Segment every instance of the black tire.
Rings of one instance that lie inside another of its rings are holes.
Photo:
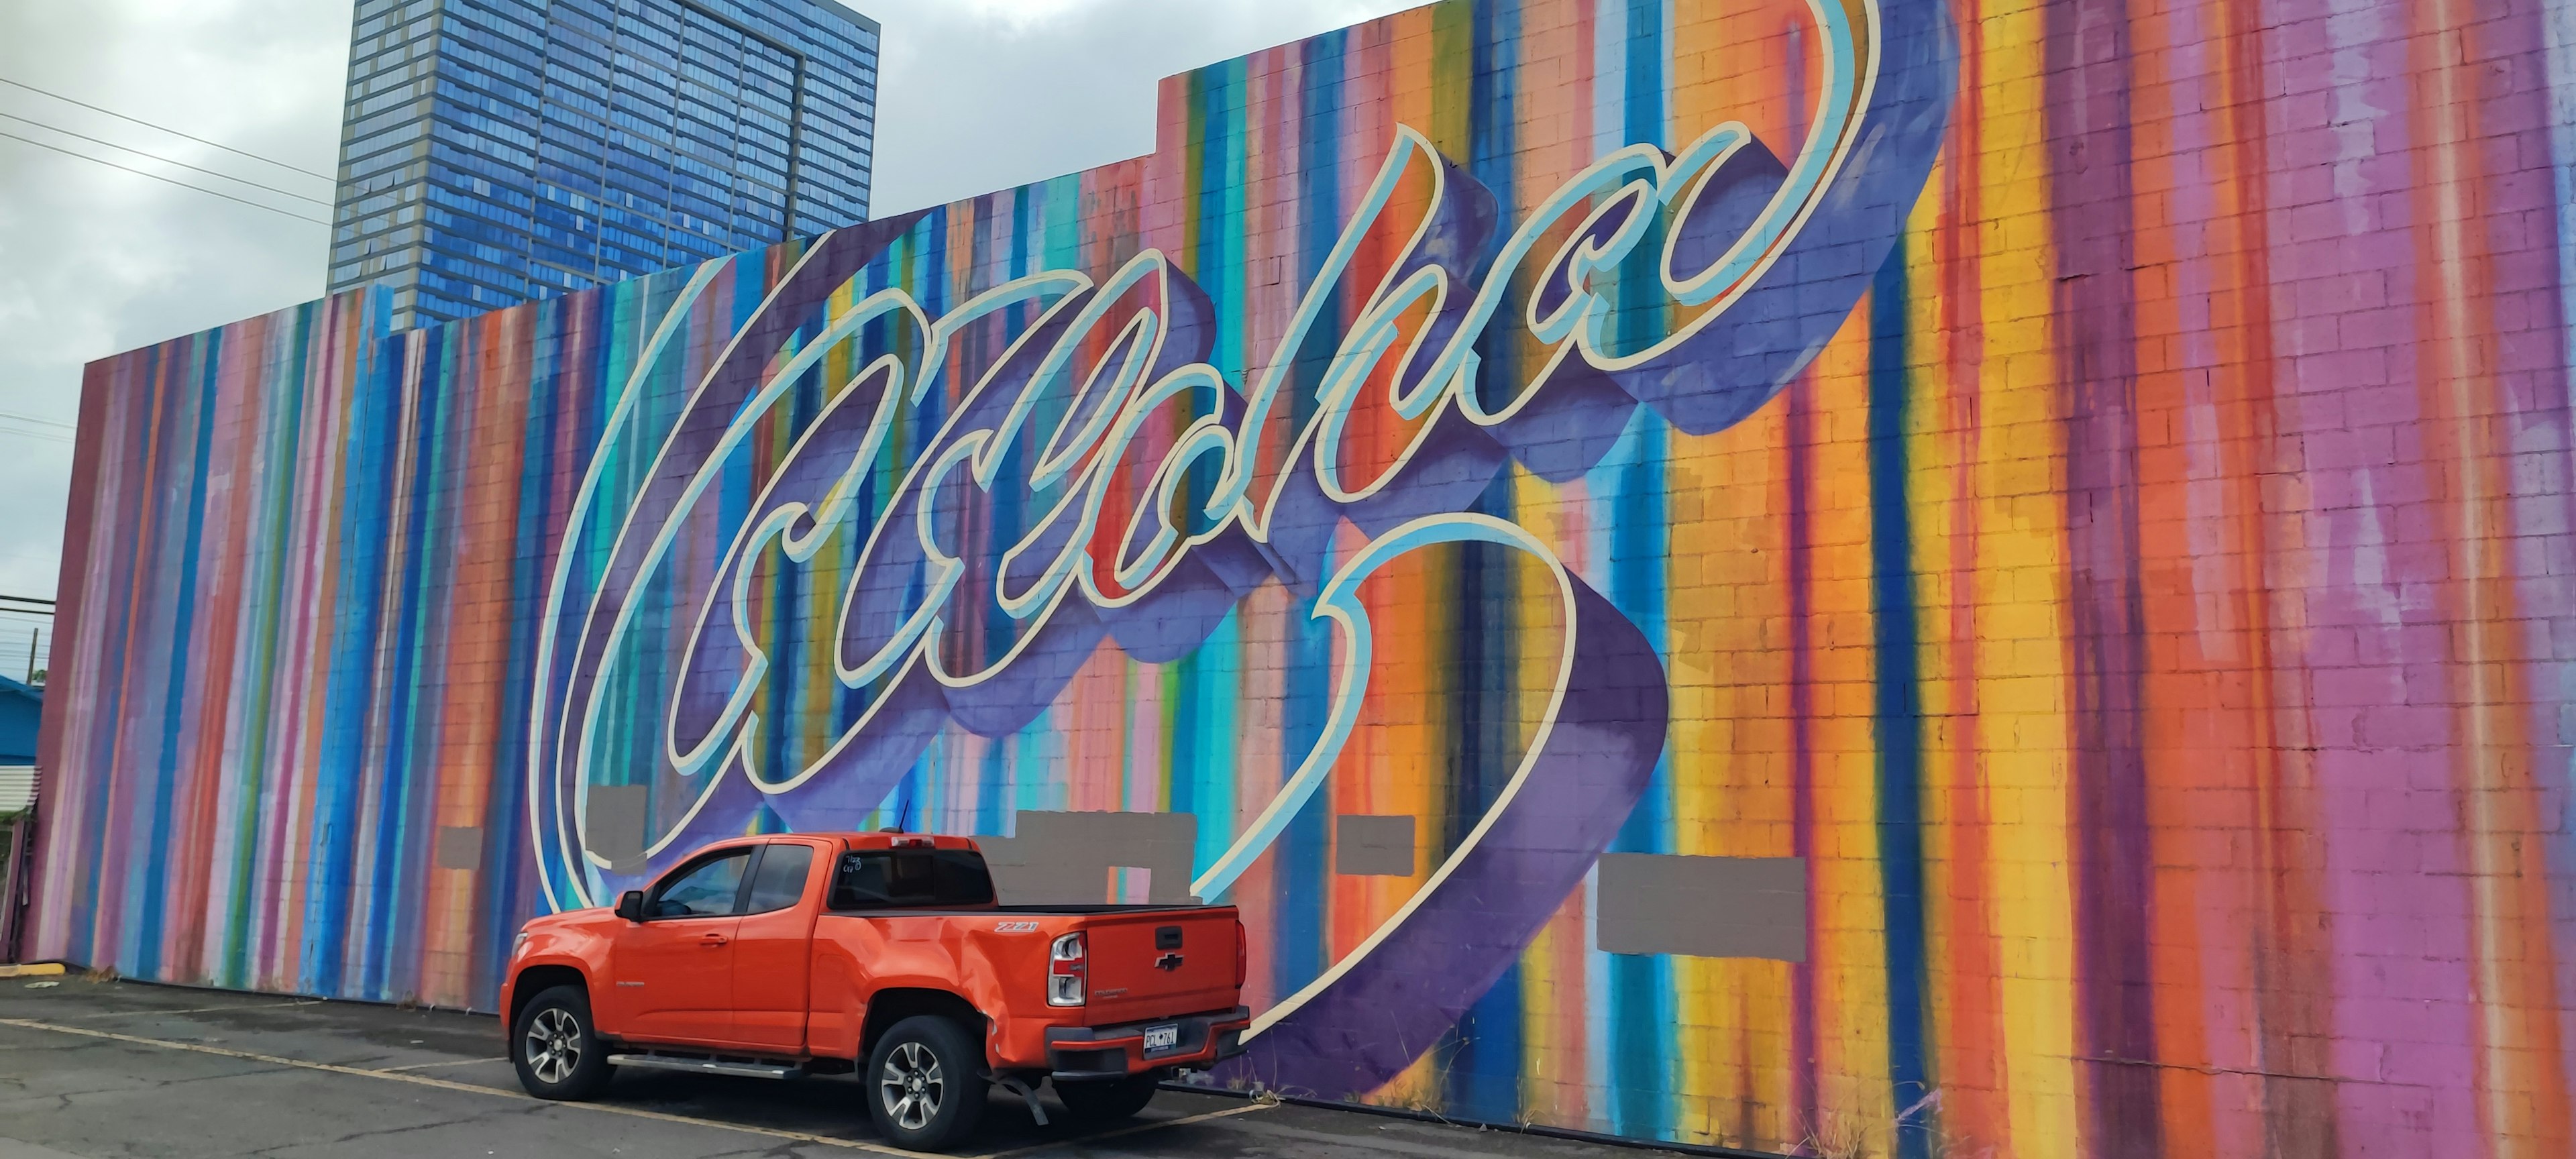
[[[613,1074],[606,1043],[598,1037],[584,989],[565,984],[542,991],[524,1006],[511,1035],[510,1055],[522,1086],[529,1094],[540,1099],[574,1101],[593,1097],[605,1088]]]
[[[873,1121],[886,1140],[909,1151],[942,1151],[962,1143],[980,1122],[988,1092],[983,1053],[976,1039],[954,1020],[924,1014],[902,1020],[882,1034],[860,1075]]]
[[[1158,1071],[1118,1080],[1102,1080],[1055,1083],[1056,1094],[1076,1120],[1089,1123],[1113,1122],[1130,1118],[1141,1112],[1155,1096],[1162,1074]]]

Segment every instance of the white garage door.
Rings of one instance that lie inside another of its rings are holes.
[[[0,766],[0,817],[8,817],[24,810],[32,802],[35,784],[35,769],[31,766]]]

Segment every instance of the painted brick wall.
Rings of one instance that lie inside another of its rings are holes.
[[[101,361],[88,372],[57,649],[36,948],[138,977],[355,997],[488,1005],[513,927],[532,912],[601,900],[718,833],[906,825],[1004,838],[1013,880],[1100,898],[1222,897],[1248,915],[1263,1033],[1229,1081],[1641,1137],[1836,1154],[2159,1157],[2569,1154],[2576,848],[2566,825],[2576,667],[2568,358],[2576,251],[2576,7],[2533,0],[1848,0],[1455,0],[1166,80],[1153,156],[438,329],[387,334],[382,299],[350,294]]]

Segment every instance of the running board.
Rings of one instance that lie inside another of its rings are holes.
[[[767,1079],[788,1079],[804,1074],[803,1066],[764,1063],[747,1060],[732,1060],[701,1056],[688,1056],[645,1053],[641,1054],[611,1054],[607,1060],[611,1065],[618,1066]]]

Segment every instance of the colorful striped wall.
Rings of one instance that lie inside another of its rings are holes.
[[[2576,5],[2556,0],[1453,0],[1167,79],[1152,156],[435,329],[387,334],[382,298],[353,293],[100,361],[87,372],[57,647],[34,948],[135,978],[488,1007],[513,927],[534,911],[595,903],[720,833],[892,825],[1006,837],[1032,812],[1190,814],[1189,891],[1241,905],[1255,940],[1256,1047],[1222,1082],[1628,1136],[1828,1156],[2567,1156],[2576,1050],[2576,548],[2569,373],[2576,286]],[[1336,844],[1412,822],[1414,858]]]

